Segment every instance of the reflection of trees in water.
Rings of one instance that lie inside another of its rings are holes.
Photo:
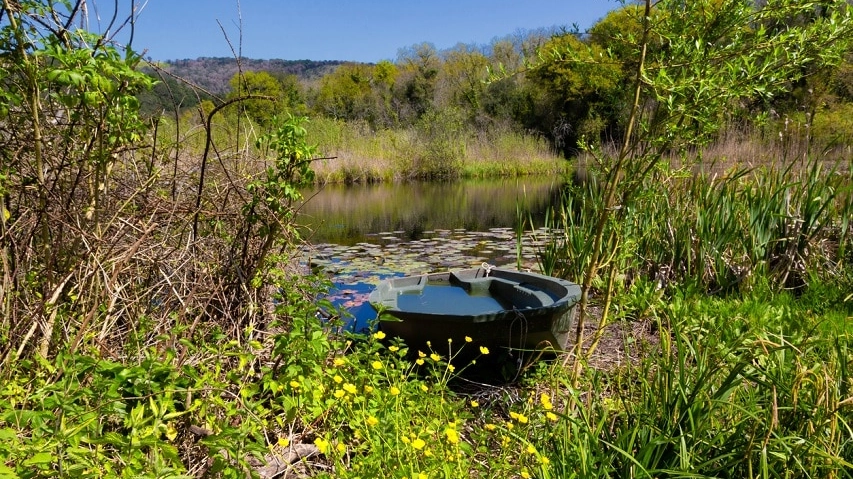
[[[517,221],[517,205],[523,205],[525,218],[533,218],[535,224],[540,225],[559,185],[548,179],[526,179],[518,182],[514,180],[496,181],[461,181],[449,183],[399,183],[352,186],[333,185],[324,187],[319,193],[306,192],[306,198],[311,198],[301,207],[302,223],[312,229],[311,241],[353,244],[364,240],[367,234],[402,230],[411,239],[419,239],[425,232],[437,229],[465,229],[471,231],[485,231],[491,228],[515,226]]]

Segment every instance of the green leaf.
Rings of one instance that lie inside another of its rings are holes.
[[[42,464],[50,464],[53,460],[53,455],[48,452],[40,452],[29,458],[25,460],[23,464],[26,466]]]

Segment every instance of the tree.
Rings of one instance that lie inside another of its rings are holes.
[[[556,146],[562,149],[567,156],[574,154],[579,140],[584,137],[596,142],[606,128],[614,126],[616,116],[613,110],[613,98],[620,97],[622,70],[618,63],[601,61],[605,52],[597,45],[584,43],[573,34],[567,33],[553,38],[543,46],[541,62],[527,74],[542,94],[538,101],[539,110],[538,127],[547,131],[546,126],[552,125],[549,133]]]
[[[402,71],[400,77],[401,95],[410,112],[408,120],[413,122],[427,111],[432,108],[434,104],[436,83],[441,64],[438,54],[434,46],[428,43],[422,43],[401,51],[398,57],[398,63]]]
[[[623,220],[633,205],[634,194],[667,154],[701,147],[709,143],[723,126],[727,109],[745,100],[768,99],[784,92],[810,72],[839,63],[843,54],[849,50],[853,31],[850,6],[844,0],[777,0],[761,5],[748,1],[695,0],[690,2],[679,0],[644,1],[637,47],[625,50],[636,54],[626,62],[635,67],[631,77],[632,99],[618,153],[611,155],[588,143],[580,145],[593,156],[601,186],[601,197],[589,207],[595,219],[582,284],[575,352],[582,353],[585,340],[583,332],[592,284],[603,270],[603,312],[592,347],[583,354],[589,354],[596,344],[607,321],[619,266],[614,258],[633,255]],[[584,68],[591,62],[610,63],[614,56],[595,55],[595,45],[580,51],[570,44],[561,47],[552,54],[578,68]],[[580,371],[581,361],[576,361],[576,374]]]
[[[469,45],[461,44],[444,53],[444,59],[438,81],[439,89],[443,91],[440,96],[445,97],[440,100],[443,105],[452,105],[463,109],[468,112],[468,117],[474,119],[482,108],[482,97],[486,90],[485,81],[488,77],[489,61],[483,53]]]
[[[230,80],[231,91],[226,98],[231,99],[249,96],[266,97],[249,99],[238,103],[241,112],[260,125],[267,125],[273,117],[282,107],[276,104],[284,98],[284,91],[280,82],[268,72],[264,71],[255,72],[248,71],[235,74]]]

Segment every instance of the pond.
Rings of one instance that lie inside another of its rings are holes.
[[[310,243],[304,250],[304,262],[313,269],[326,271],[335,283],[330,299],[336,304],[349,310],[356,318],[348,325],[355,330],[364,330],[376,313],[366,302],[367,296],[379,281],[387,277],[419,274],[478,266],[484,263],[536,270],[536,249],[544,244],[547,234],[544,224],[546,211],[559,195],[561,185],[556,178],[524,178],[509,180],[397,183],[348,186],[327,185],[317,189],[304,191],[305,202],[300,206],[299,215],[303,235]],[[521,237],[516,232],[523,218],[525,226]]]

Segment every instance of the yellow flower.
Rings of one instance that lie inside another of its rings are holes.
[[[341,453],[345,453],[346,451],[346,445],[343,443],[339,443],[336,445],[336,449]]]
[[[344,391],[354,395],[356,394],[357,390],[356,386],[350,383],[346,383],[343,387]]]
[[[373,361],[371,364],[372,368],[376,370],[382,370],[384,366],[383,366],[382,362],[378,361]]]
[[[438,354],[434,353],[432,353],[431,355],[430,353],[430,358],[434,361],[438,362],[441,358]]]
[[[424,473],[419,472],[417,478],[418,479],[428,479],[428,475]]]
[[[422,366],[424,364],[424,360],[420,358],[416,360],[417,365]]]
[[[366,420],[367,425],[369,426],[373,426],[379,423],[379,420],[375,417],[371,415]]]
[[[397,352],[399,349],[399,347],[395,345],[393,345],[388,348],[391,352]]]
[[[484,425],[485,429],[489,431],[493,431],[495,430],[497,426],[494,424],[488,423]]]
[[[365,385],[364,388],[364,392],[369,394],[370,393],[375,389],[373,387],[369,385]]]
[[[529,479],[531,477],[528,471],[524,470],[521,473],[521,477],[525,479]]]
[[[390,391],[391,395],[395,396],[400,394],[400,389],[395,386],[390,387]]]
[[[455,445],[459,443],[459,436],[457,431],[453,428],[448,428],[446,429],[445,430],[445,434],[448,442]]]
[[[335,383],[340,383],[344,380],[343,379],[341,376],[337,375],[335,375],[333,379]]]
[[[315,439],[314,443],[317,447],[320,453],[325,454],[327,454],[329,450],[329,442],[321,438],[316,438],[318,439]]]
[[[544,465],[549,465],[550,463],[550,459],[544,456],[541,456],[540,458],[540,462]]]
[[[297,389],[301,386],[299,382],[295,380],[291,380],[289,384],[292,388]]]
[[[385,338],[386,336],[386,334],[382,331],[378,331],[372,336],[376,339],[381,340]]]
[[[475,408],[479,406],[479,402],[475,400],[471,400],[470,403],[471,406]]]
[[[334,396],[339,399],[345,395],[345,393],[342,389],[338,389],[334,392]]]
[[[427,355],[423,352],[419,350],[418,352],[418,356],[421,358],[427,357],[425,356]]]
[[[281,437],[280,437],[277,442],[278,446],[284,448],[288,447],[290,443],[289,438]]]
[[[488,348],[484,346],[480,346],[480,350],[481,354],[486,355],[490,354],[489,353],[489,349]]]
[[[423,383],[420,387],[423,392],[427,392],[429,388],[424,384]]]
[[[526,449],[526,453],[527,452],[530,454],[537,454],[537,452],[536,448],[532,445],[528,445]]]
[[[447,364],[449,365],[447,367],[450,372],[454,372],[456,367],[451,364]]]
[[[548,411],[546,414],[546,418],[551,421],[555,422],[558,420],[558,416],[552,412]]]
[[[345,364],[346,361],[344,359],[336,357],[333,362],[333,363],[335,367],[339,367]]]
[[[543,406],[546,410],[550,410],[553,409],[553,405],[551,402],[549,395],[546,393],[542,393],[540,396],[540,401]]]
[[[469,343],[473,341],[471,337],[467,336],[465,336],[465,342]]]
[[[416,449],[419,450],[423,449],[426,444],[422,439],[418,438],[411,442],[411,446]]]
[[[405,436],[404,435],[401,439],[401,441],[405,444],[409,444],[411,442],[409,438]]]
[[[510,413],[510,417],[515,420],[522,424],[524,424],[528,423],[528,418],[524,415],[519,413],[511,412]]]

